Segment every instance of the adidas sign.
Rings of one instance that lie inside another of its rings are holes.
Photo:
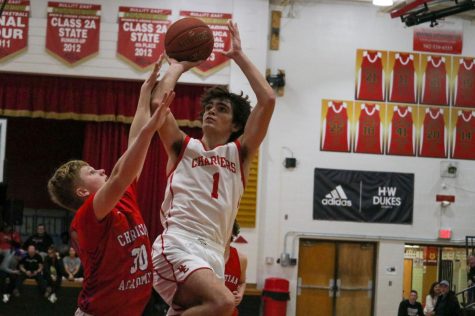
[[[348,199],[348,198],[340,184],[336,188],[326,195],[325,194],[325,198],[321,201],[323,205],[337,206],[350,207],[352,206],[352,201]]]

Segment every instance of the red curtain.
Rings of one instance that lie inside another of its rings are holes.
[[[84,134],[83,159],[96,168],[104,168],[108,174],[127,147],[129,124],[133,119],[140,91],[141,82],[56,77],[0,73],[0,115],[36,118],[69,119],[87,121]],[[165,170],[167,157],[157,134],[152,141],[138,186],[138,196],[140,207],[152,241],[162,230],[160,222],[160,209],[166,184]],[[199,99],[205,88],[201,86],[177,85],[175,89],[176,96],[171,109],[181,128],[191,137],[201,137],[199,114],[201,109]]]
[[[71,78],[0,73],[0,115],[13,116],[59,119],[68,119],[88,121],[106,121],[131,123],[134,115],[140,91],[141,82],[92,79],[87,78]],[[176,99],[171,108],[180,126],[199,127],[199,98],[205,88],[204,86],[177,85],[175,89]]]

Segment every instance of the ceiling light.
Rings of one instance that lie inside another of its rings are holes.
[[[392,0],[372,0],[373,5],[380,6],[389,6],[393,5],[394,1]]]

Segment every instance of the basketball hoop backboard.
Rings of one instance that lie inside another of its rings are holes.
[[[406,26],[412,26],[427,22],[431,23],[431,26],[436,25],[438,20],[442,19],[449,16],[456,15],[460,17],[473,20],[475,17],[475,0],[407,0],[403,0],[397,2],[392,6],[384,10],[389,13],[392,18],[401,18],[402,22],[406,24]]]

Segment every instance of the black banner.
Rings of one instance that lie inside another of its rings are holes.
[[[323,220],[350,221],[378,223],[411,224],[413,215],[414,185],[414,174],[382,172],[358,171],[327,169],[316,168],[314,178],[314,203],[313,218]]]

